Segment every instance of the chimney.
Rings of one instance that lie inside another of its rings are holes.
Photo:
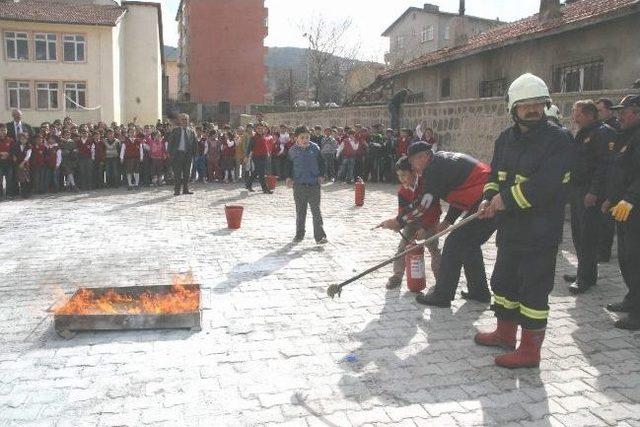
[[[459,16],[464,16],[465,14],[465,0],[460,0],[459,12]]]
[[[424,3],[424,10],[425,12],[434,13],[439,13],[439,6],[437,5],[432,4],[428,3]]]
[[[540,23],[545,23],[561,17],[562,16],[560,4],[560,0],[541,0],[540,3],[539,17],[538,18]]]

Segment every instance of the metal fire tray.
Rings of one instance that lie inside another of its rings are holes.
[[[195,332],[201,330],[201,297],[199,284],[182,285],[188,289],[196,289],[198,297],[198,310],[191,312],[154,314],[156,313],[122,314],[117,313],[91,314],[54,314],[54,329],[61,336],[65,338],[72,338],[78,331],[119,330],[172,329],[190,329]],[[172,285],[158,285],[156,286],[114,287],[106,288],[81,288],[76,291],[71,299],[84,289],[92,291],[98,297],[112,290],[120,295],[138,298],[142,294],[146,292],[154,295],[171,293]]]

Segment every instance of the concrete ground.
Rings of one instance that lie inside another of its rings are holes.
[[[396,210],[395,187],[368,184],[366,205],[354,208],[352,186],[329,184],[324,189],[322,207],[330,244],[317,247],[308,229],[306,241],[293,246],[294,224],[292,193],[280,186],[272,197],[258,193],[243,197],[240,186],[195,185],[196,195],[174,198],[169,187],[130,193],[122,190],[48,196],[0,204],[0,425],[121,425],[222,426],[287,424],[297,426],[402,425],[640,425],[640,334],[613,329],[613,316],[602,308],[606,303],[620,300],[625,290],[615,261],[601,266],[598,288],[578,298],[569,294],[560,276],[575,269],[576,260],[568,232],[558,260],[556,287],[551,298],[551,317],[540,368],[514,371],[496,368],[492,361],[498,350],[480,347],[471,341],[476,328],[490,329],[495,320],[482,304],[456,299],[451,310],[419,307],[406,289],[385,291],[390,266],[346,287],[340,299],[328,299],[325,288],[390,256],[398,240],[392,232],[368,230]],[[203,331],[158,331],[83,333],[68,341],[54,333],[48,309],[61,293],[70,293],[81,286],[110,286],[170,284],[173,274],[191,271],[203,288]],[[225,227],[224,204],[241,203],[245,208],[242,229],[231,232]],[[495,248],[492,241],[483,248],[489,275],[494,266]]]

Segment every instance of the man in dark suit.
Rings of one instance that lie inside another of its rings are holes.
[[[175,182],[174,195],[180,195],[180,189],[182,186],[182,194],[193,194],[188,188],[192,159],[197,147],[197,139],[194,130],[189,127],[189,116],[186,114],[180,114],[178,118],[178,126],[172,130],[167,139],[168,145],[168,149],[175,178]]]
[[[22,122],[22,112],[18,109],[14,109],[12,112],[13,121],[7,123],[7,135],[17,142],[17,135],[21,133],[27,133],[31,136],[33,136],[33,131],[31,126],[27,124]]]

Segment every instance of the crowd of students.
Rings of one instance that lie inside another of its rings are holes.
[[[174,125],[158,121],[155,125],[91,123],[77,124],[70,118],[43,123],[35,129],[22,121],[22,112],[14,109],[12,122],[0,125],[0,184],[4,183],[4,195],[7,199],[54,192],[126,187],[130,190],[136,190],[143,186],[158,186],[173,182],[173,175],[166,140]],[[193,159],[190,177],[192,182],[232,183],[243,179],[249,185],[256,177],[256,157],[251,152],[259,149],[264,151],[264,164],[260,164],[260,175],[274,175],[284,180],[290,173],[289,151],[295,143],[294,129],[284,125],[272,127],[263,122],[232,128],[228,125],[219,128],[208,122],[194,127],[198,146]],[[412,142],[420,140],[430,143],[437,150],[432,129],[418,127],[415,132],[404,128],[398,133],[379,124],[368,128],[356,123],[354,127],[313,128],[310,138],[320,149],[325,166],[324,175],[326,180],[350,183],[357,177],[374,182],[397,182],[394,169],[395,162],[404,155]],[[263,143],[261,147],[252,142],[259,136]]]

